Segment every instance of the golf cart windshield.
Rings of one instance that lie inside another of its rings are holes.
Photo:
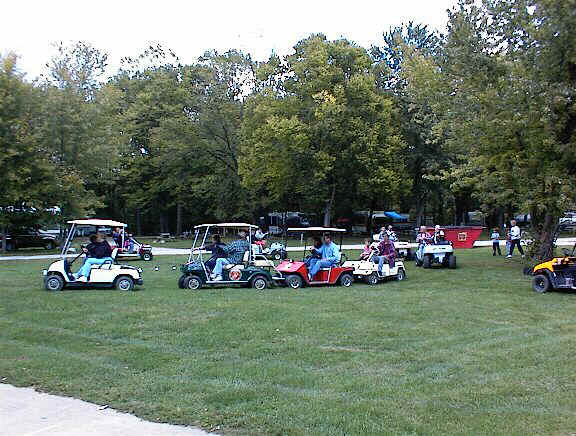
[[[105,227],[120,227],[125,228],[127,224],[113,220],[99,219],[80,219],[78,220],[72,220],[67,222],[70,226],[65,242],[62,246],[61,256],[65,257],[68,253],[72,244],[74,237],[78,232],[79,229],[85,227],[95,227],[97,231],[99,227]]]

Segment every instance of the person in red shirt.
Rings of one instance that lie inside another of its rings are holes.
[[[388,234],[382,234],[382,240],[377,247],[378,251],[378,255],[373,257],[372,260],[374,263],[378,264],[378,273],[382,274],[383,265],[386,263],[392,268],[395,266],[396,250],[393,242],[389,240]]]

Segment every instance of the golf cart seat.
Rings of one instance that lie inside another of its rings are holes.
[[[267,259],[264,255],[255,255],[254,258],[253,265],[257,267],[275,267],[274,261],[272,260]]]
[[[241,264],[229,264],[224,266],[224,269],[229,270],[235,267],[237,267],[237,269],[243,269],[245,264],[249,261],[249,251],[246,251],[243,256],[243,263]]]

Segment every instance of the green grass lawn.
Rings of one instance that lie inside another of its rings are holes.
[[[4,261],[0,263],[0,376],[5,382],[75,397],[134,413],[149,420],[202,426],[226,434],[352,435],[397,434],[519,434],[573,434],[576,430],[576,376],[574,356],[576,345],[576,294],[555,292],[540,295],[532,292],[519,259],[493,258],[485,248],[458,252],[458,270],[422,270],[409,263],[407,281],[386,283],[373,287],[358,283],[351,288],[271,289],[260,292],[249,289],[207,289],[196,292],[177,289],[178,272],[170,269],[185,257],[156,257],[152,263],[133,263],[143,266],[145,285],[139,292],[127,293],[111,290],[69,291],[49,293],[42,290],[40,271],[46,264],[38,261]]]

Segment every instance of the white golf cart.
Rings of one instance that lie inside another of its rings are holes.
[[[372,250],[368,260],[346,261],[343,266],[354,268],[353,274],[356,280],[362,280],[371,285],[375,285],[382,281],[389,279],[394,279],[400,281],[406,279],[406,273],[403,261],[402,259],[396,259],[394,267],[391,268],[388,264],[384,264],[381,273],[378,272],[378,264],[374,263],[373,259],[377,252],[377,242],[371,243]]]
[[[75,280],[72,274],[72,264],[83,255],[82,251],[70,260],[71,252],[78,252],[72,246],[73,239],[79,228],[90,226],[97,228],[101,226],[121,227],[126,225],[112,220],[90,219],[78,220],[68,221],[70,227],[61,251],[61,259],[52,263],[47,269],[43,270],[44,284],[46,291],[59,291],[65,288],[83,289],[113,287],[120,290],[129,291],[133,290],[135,284],[143,285],[142,269],[127,265],[118,265],[115,260],[117,249],[113,250],[112,257],[113,261],[109,261],[101,265],[92,265],[89,280],[83,279]]]
[[[452,269],[456,269],[456,257],[454,253],[454,249],[452,244],[450,241],[444,240],[429,244],[422,245],[417,249],[415,262],[416,266],[421,266],[424,268],[431,268],[434,264],[438,264],[444,267],[448,267]]]
[[[118,251],[117,260],[139,260],[150,261],[153,259],[152,246],[148,244],[144,244],[136,240],[134,237],[130,236],[129,237],[132,242],[132,247],[127,249],[126,244],[126,223],[122,228],[120,239],[120,244],[118,247]]]

